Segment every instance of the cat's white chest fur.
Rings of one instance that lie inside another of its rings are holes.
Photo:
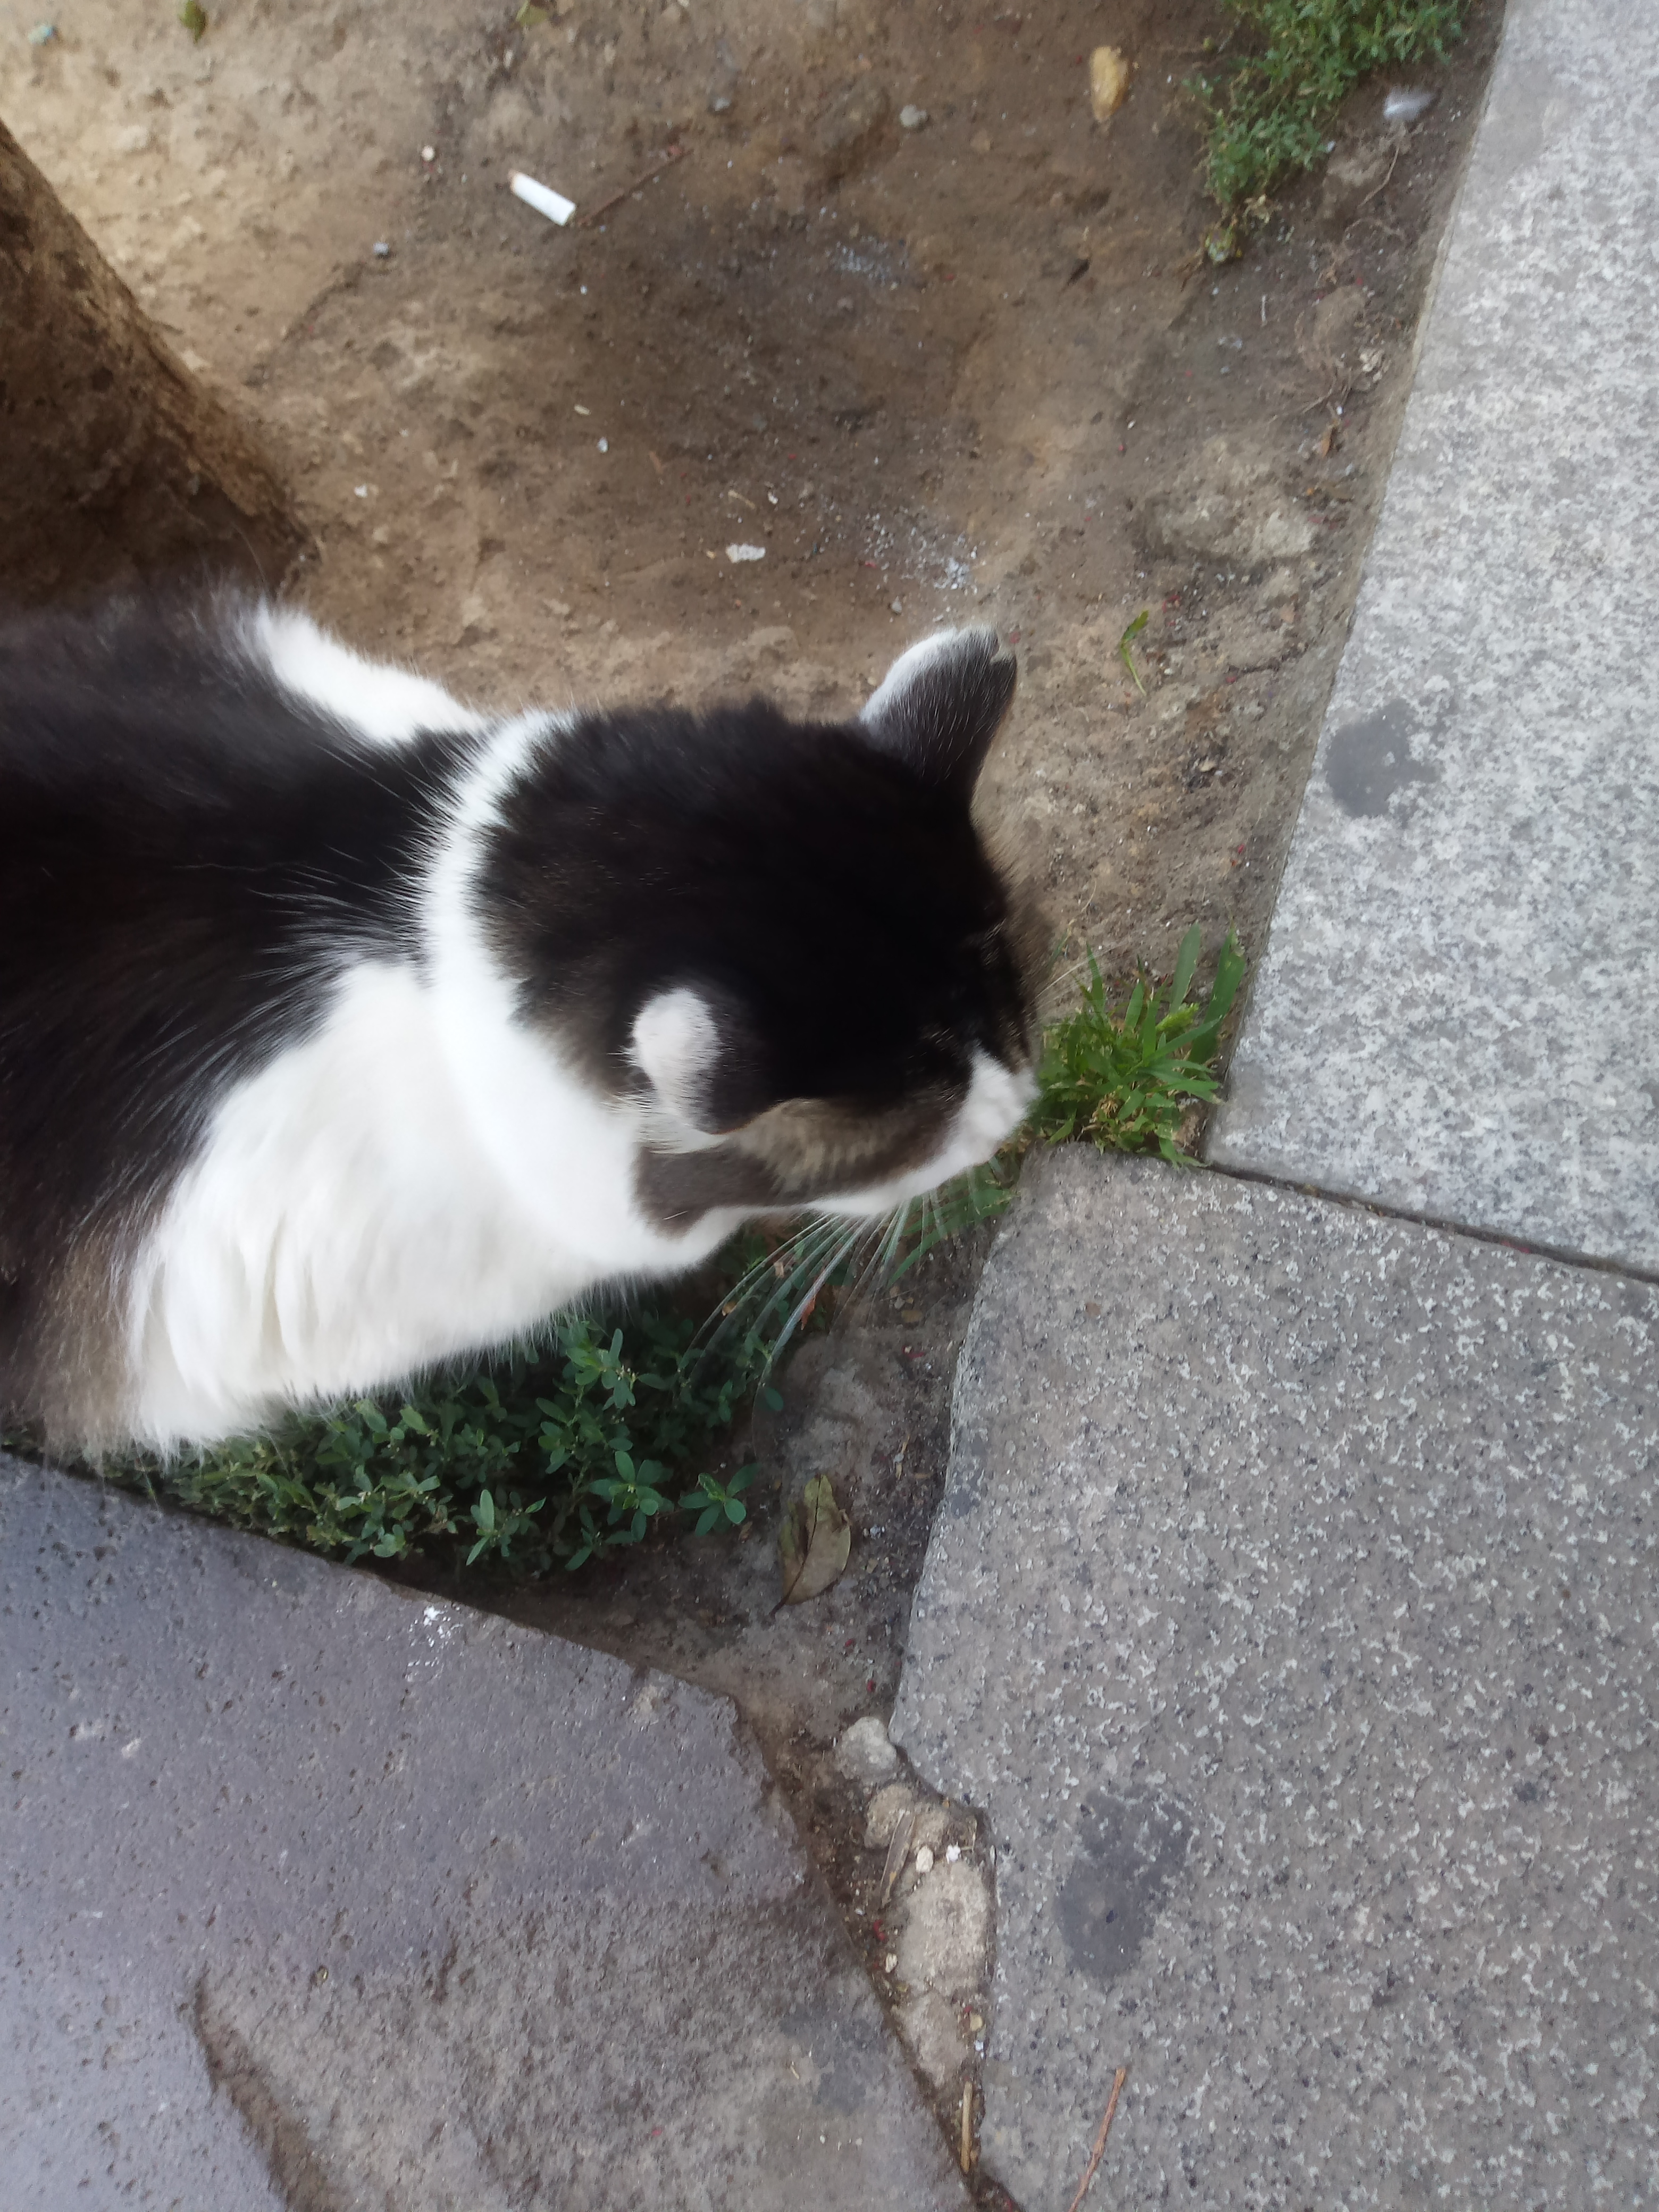
[[[156,1443],[258,1423],[285,1405],[343,1393],[520,1332],[607,1277],[680,1265],[720,1239],[718,1220],[672,1248],[628,1204],[634,1147],[627,1125],[513,1030],[476,1018],[410,964],[369,962],[346,975],[325,1026],[232,1091],[216,1113],[204,1151],[172,1194],[131,1279],[130,1314],[138,1431]]]

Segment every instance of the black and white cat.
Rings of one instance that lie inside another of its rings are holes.
[[[598,1285],[684,1271],[760,1210],[874,1216],[991,1153],[1018,1122],[1031,1095],[1033,930],[969,817],[974,781],[1015,691],[1015,664],[988,629],[939,634],[903,654],[855,720],[802,726],[761,699],[698,715],[662,708],[483,716],[414,674],[363,660],[295,611],[228,599],[203,612],[137,602],[27,621],[0,635],[0,1405],[67,1444],[137,1438],[164,1449],[260,1425],[291,1406],[393,1382],[421,1366],[518,1334]]]

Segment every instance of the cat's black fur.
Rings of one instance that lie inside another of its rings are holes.
[[[37,616],[0,630],[0,1367],[23,1287],[76,1240],[146,1212],[179,1168],[218,1096],[314,1024],[341,962],[359,951],[410,957],[417,950],[405,890],[430,833],[433,804],[472,741],[435,732],[399,750],[371,744],[278,687],[191,612],[165,604],[124,601],[88,617]]]
[[[420,963],[424,953],[412,890],[483,738],[477,727],[425,729],[393,745],[373,740],[281,684],[239,641],[234,602],[206,613],[135,599],[88,617],[40,616],[0,632],[0,1404],[28,1413],[53,1400],[47,1371],[74,1360],[76,1329],[99,1336],[99,1298],[118,1300],[120,1272],[228,1091],[321,1023],[343,969],[362,957]],[[926,1156],[929,1102],[959,1097],[976,1048],[1011,1065],[1030,1055],[1031,932],[969,819],[973,777],[1012,693],[1013,665],[991,642],[884,743],[864,725],[794,725],[764,700],[697,715],[651,708],[579,715],[553,731],[504,803],[476,895],[488,937],[518,986],[521,1018],[549,1031],[595,1088],[623,1099],[641,1082],[628,1053],[631,1024],[653,993],[690,981],[719,1012],[722,1052],[710,1079],[708,1127],[732,1130],[787,1101],[865,1130],[864,1166]],[[640,1202],[668,1224],[709,1206],[811,1198],[773,1138],[768,1150],[644,1155]]]

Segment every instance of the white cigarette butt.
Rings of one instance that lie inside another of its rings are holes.
[[[728,561],[734,564],[760,561],[765,558],[765,547],[745,544],[730,544],[726,550]]]
[[[576,210],[574,203],[524,173],[514,171],[510,177],[510,189],[514,195],[559,226],[567,224]]]

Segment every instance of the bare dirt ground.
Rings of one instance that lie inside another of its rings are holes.
[[[0,0],[0,112],[189,363],[252,419],[296,487],[317,550],[292,588],[363,649],[411,660],[484,702],[710,695],[759,687],[817,714],[855,709],[896,650],[939,623],[991,619],[1018,645],[1022,696],[983,796],[1003,842],[1047,890],[1057,942],[1095,948],[1109,973],[1167,967],[1188,925],[1260,948],[1408,386],[1416,328],[1496,43],[1500,0],[1476,0],[1468,39],[1415,129],[1386,126],[1380,82],[1349,103],[1327,173],[1285,195],[1241,263],[1204,264],[1197,118],[1182,87],[1224,23],[1212,0],[1060,0],[1025,15],[848,0],[562,1],[526,28],[508,0],[210,0],[207,36],[193,44],[168,6],[62,0],[46,44],[27,42],[47,0]],[[852,1717],[889,1709],[948,1442],[949,1379],[986,1238],[981,1232],[807,1344],[785,1378],[786,1413],[758,1433],[765,1486],[743,1537],[653,1548],[564,1587],[498,1593],[506,1610],[731,1692],[754,1723],[889,1997],[861,1792],[836,1772],[828,1748]],[[811,1473],[830,1473],[856,1529],[851,1569],[824,1599],[775,1613],[777,1507]],[[1085,58],[1101,42],[1122,47],[1137,72],[1127,106],[1103,126],[1090,114]],[[509,170],[528,170],[600,215],[562,232],[507,195]],[[974,2063],[965,2008],[957,2073],[931,2069],[945,2116]],[[1116,657],[1119,637],[1144,607],[1139,694]]]

